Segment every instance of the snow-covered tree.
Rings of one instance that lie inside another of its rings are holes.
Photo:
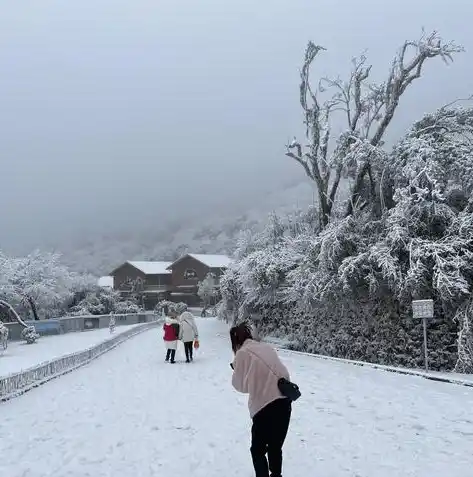
[[[66,299],[70,298],[78,276],[61,263],[59,254],[35,251],[25,257],[11,258],[1,257],[0,267],[2,272],[2,280],[0,286],[2,294],[9,299],[20,301],[22,305],[30,309],[34,319],[39,320],[46,310],[56,310],[60,308]]]
[[[109,327],[110,334],[113,334],[115,330],[116,326],[116,321],[114,315],[112,314],[114,313],[110,314]]]
[[[367,187],[371,205],[379,207],[379,191],[382,169],[375,164],[380,158],[376,147],[380,145],[400,103],[401,98],[409,86],[422,75],[425,62],[430,59],[439,57],[445,61],[452,60],[454,54],[461,52],[463,48],[453,43],[444,43],[434,31],[431,35],[424,35],[417,41],[406,41],[395,56],[385,81],[380,83],[373,82],[370,77],[372,67],[364,55],[353,60],[351,74],[347,80],[322,78],[316,87],[312,86],[310,74],[313,61],[325,48],[309,41],[301,70],[300,101],[303,110],[306,133],[305,144],[295,138],[287,147],[287,155],[299,163],[309,178],[315,183],[318,196],[319,216],[322,226],[326,226],[331,218],[340,183],[343,177],[351,179],[351,196],[346,205],[346,215],[350,215],[362,199]],[[341,135],[335,135],[332,128],[340,113],[345,117],[345,126]]]
[[[422,327],[411,315],[411,300],[418,298],[434,298],[436,318],[430,323],[429,340],[432,366],[437,369],[456,369],[464,373],[473,371],[473,338],[471,294],[473,283],[473,109],[450,105],[426,116],[416,123],[389,153],[372,145],[385,165],[379,189],[380,216],[367,209],[356,208],[346,217],[332,220],[321,230],[300,217],[286,222],[272,219],[262,234],[245,238],[239,244],[235,261],[221,280],[222,302],[219,315],[235,320],[250,319],[264,332],[284,333],[298,349],[356,359],[363,359],[388,364],[418,366],[422,364]]]
[[[218,295],[218,289],[217,289],[215,276],[210,272],[205,278],[205,279],[198,283],[198,289],[197,293],[199,297],[203,302],[205,308],[214,303]]]

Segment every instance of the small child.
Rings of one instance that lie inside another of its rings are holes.
[[[167,351],[165,361],[174,364],[177,347],[180,326],[178,321],[173,315],[166,317],[165,322],[163,326],[164,333],[164,337],[163,337]]]

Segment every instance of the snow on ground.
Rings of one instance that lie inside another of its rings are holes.
[[[250,424],[245,397],[232,390],[230,363],[232,357],[228,340],[217,335],[226,335],[225,325],[212,319],[199,320],[201,346],[192,365],[181,362],[174,365],[164,363],[164,350],[160,330],[147,331],[128,341],[90,364],[0,406],[0,475],[11,477],[152,477],[192,476],[199,477],[249,477],[253,475],[249,451]],[[280,351],[303,395],[294,406],[293,419],[285,448],[285,477],[303,477],[470,477],[473,464],[473,391],[469,388],[330,361],[325,361]]]
[[[138,325],[124,325],[115,327],[115,332],[111,335],[108,328],[79,332],[72,332],[61,335],[40,337],[36,343],[29,345],[22,341],[9,342],[8,348],[0,356],[0,375],[1,377],[27,369],[47,361],[76,352],[81,351],[105,341]]]

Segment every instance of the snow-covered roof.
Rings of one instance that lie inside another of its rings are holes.
[[[172,266],[187,257],[191,257],[205,265],[210,268],[227,268],[231,264],[232,260],[231,258],[225,255],[197,254],[189,253],[182,257],[177,260],[167,268],[172,268]]]
[[[149,275],[170,274],[171,272],[167,269],[173,262],[153,261],[128,261],[129,264],[141,271],[145,274]]]
[[[103,276],[99,278],[97,283],[99,287],[109,288],[113,288],[114,282],[113,276]]]
[[[224,255],[218,255],[196,254],[189,254],[190,256],[199,261],[210,268],[227,268],[231,264],[232,260],[228,256]]]

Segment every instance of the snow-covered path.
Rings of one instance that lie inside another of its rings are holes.
[[[228,341],[217,334],[226,334],[225,325],[210,319],[198,321],[202,346],[193,364],[164,364],[162,340],[155,330],[141,334],[90,364],[0,406],[0,475],[11,477],[172,477],[194,476],[199,477],[249,477],[253,476],[248,448],[250,424],[244,398],[231,389],[230,351]],[[473,389],[446,384],[282,352],[282,356],[302,390],[303,396],[294,406],[293,420],[285,451],[285,476],[364,477],[468,477],[472,475],[473,459]]]

